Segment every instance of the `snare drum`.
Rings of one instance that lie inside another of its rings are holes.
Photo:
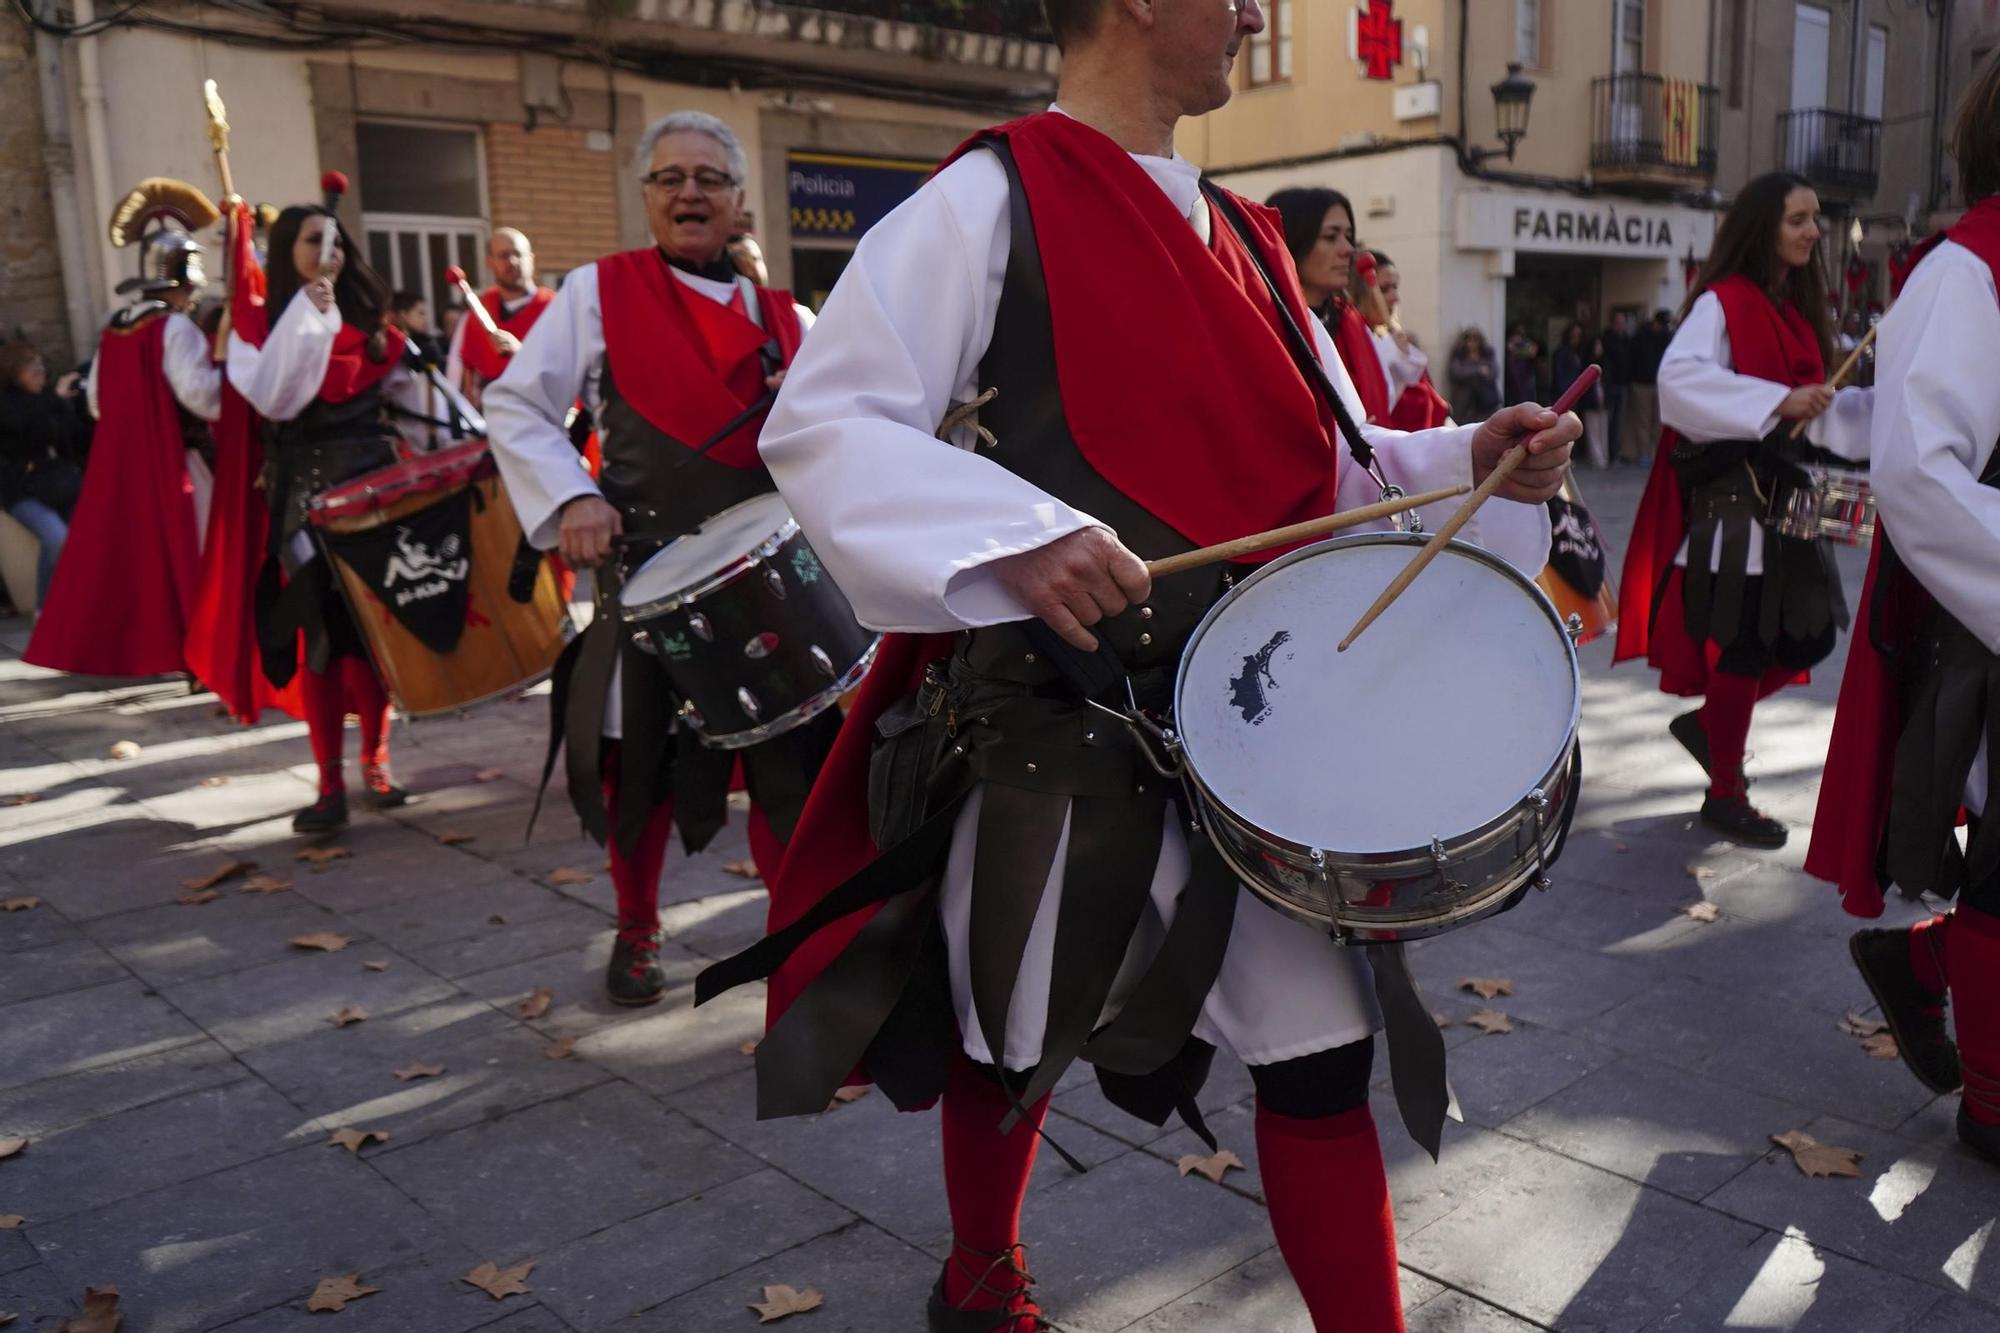
[[[1385,533],[1343,537],[1276,559],[1229,591],[1200,623],[1183,654],[1175,690],[1175,745],[1191,795],[1215,847],[1251,890],[1279,911],[1352,942],[1403,940],[1435,934],[1504,909],[1530,884],[1546,885],[1545,867],[1558,849],[1575,794],[1580,682],[1575,648],[1554,608],[1535,586],[1497,556],[1454,541],[1346,653],[1335,652],[1341,636],[1425,543],[1419,535]]]
[[[1873,538],[1875,531],[1875,502],[1866,472],[1859,469],[1815,465],[1807,467],[1811,485],[1787,487],[1779,502],[1774,525],[1780,536],[1802,540],[1824,539],[1851,546]]]
[[[411,718],[458,711],[530,686],[548,675],[568,638],[567,612],[556,576],[546,560],[539,565],[529,601],[515,602],[507,585],[522,531],[485,442],[476,440],[380,468],[313,497],[310,513],[317,542],[340,576],[341,591],[397,705]]]
[[[813,719],[861,681],[873,659],[880,639],[858,623],[847,600],[822,565],[777,493],[746,500],[705,521],[698,532],[673,541],[627,578],[620,595],[622,616],[639,647],[654,654],[682,700],[681,719],[710,747],[735,750],[769,740]]]

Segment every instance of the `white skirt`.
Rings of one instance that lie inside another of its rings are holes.
[[[1221,969],[1204,1005],[1193,1033],[1251,1065],[1272,1064],[1355,1042],[1377,1031],[1381,1024],[1365,954],[1339,945],[1323,932],[1281,914],[1242,887]],[[1022,1071],[1040,1062],[1069,835],[1066,821],[1028,941],[1008,1013],[1004,1061],[1009,1070]],[[984,790],[976,788],[958,817],[942,889],[941,910],[955,1010],[968,1057],[982,1063],[998,1063],[973,1008],[968,940],[976,837]],[[1190,866],[1184,833],[1170,809],[1150,892],[1151,898],[1112,988],[1102,1019],[1114,1017],[1156,953],[1173,918]]]

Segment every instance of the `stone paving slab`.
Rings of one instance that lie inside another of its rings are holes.
[[[292,891],[260,896],[243,894],[238,880],[218,887],[225,897],[194,907],[166,903],[96,919],[85,924],[85,933],[134,975],[155,986],[203,979],[291,958],[295,952],[287,942],[292,936],[330,930],[356,935],[340,918]],[[280,879],[292,878],[289,866],[266,872]]]
[[[329,1026],[329,1016],[344,1006],[361,1006],[373,1020],[453,997],[451,985],[406,961],[378,941],[359,941],[335,953],[290,949],[290,956],[232,973],[162,986],[159,992],[222,1044],[237,1052],[322,1031]],[[364,959],[395,960],[386,972],[370,972],[361,967]],[[357,1034],[362,1024],[343,1030]]]
[[[1798,1234],[1771,1234],[1710,1273],[1644,1327],[1650,1330],[1702,1330],[1728,1328],[1780,1328],[1805,1333],[1853,1333],[1857,1330],[1898,1330],[1911,1326],[1935,1295],[1922,1284],[1819,1249]]]
[[[50,995],[8,1006],[0,1026],[0,1089],[101,1065],[133,1060],[201,1039],[203,1031],[134,979],[63,994]]]
[[[475,1329],[527,1329],[533,1325],[515,1322],[515,1317],[553,1319],[532,1294],[507,1298],[503,1303],[460,1280],[481,1260],[443,1256],[362,1271],[360,1282],[380,1290],[351,1304],[334,1319],[327,1312],[309,1312],[307,1307],[316,1279],[285,1304],[227,1324],[228,1333],[299,1333],[303,1330],[363,1328],[368,1333],[468,1333]],[[542,1324],[545,1329],[561,1330],[560,1321]]]
[[[139,1057],[94,1065],[87,1069],[0,1091],[0,1137],[43,1138],[91,1121],[239,1079],[244,1071],[229,1051],[209,1039],[199,1039]]]
[[[800,1291],[813,1287],[825,1297],[825,1303],[809,1317],[798,1316],[794,1326],[824,1333],[868,1333],[918,1325],[910,1315],[911,1293],[925,1290],[939,1275],[935,1259],[862,1222],[856,1224],[768,1257],[614,1325],[622,1333],[682,1333],[756,1326],[756,1316],[747,1308],[752,1301],[762,1301],[765,1286],[783,1284]]]
[[[0,1310],[18,1315],[24,1328],[38,1330],[77,1313],[76,1298],[81,1296],[82,1288],[66,1292],[54,1271],[39,1263],[8,1270],[4,1261],[0,1261]],[[0,1243],[0,1254],[5,1254],[7,1247]]]
[[[12,952],[0,968],[0,1005],[82,989],[125,978],[126,972],[117,960],[87,940],[78,939],[52,943],[39,948]]]

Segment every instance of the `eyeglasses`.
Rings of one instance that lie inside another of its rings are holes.
[[[733,175],[708,169],[698,170],[691,174],[676,168],[663,168],[641,177],[643,184],[654,186],[670,193],[679,193],[691,178],[701,193],[713,196],[722,194],[740,184]]]

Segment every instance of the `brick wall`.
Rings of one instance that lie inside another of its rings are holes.
[[[517,123],[490,123],[484,126],[491,222],[494,227],[515,227],[530,237],[541,269],[564,271],[619,249],[617,156],[608,149],[592,150],[586,130],[544,126],[530,132]]]
[[[65,312],[63,285],[44,157],[45,150],[33,37],[17,10],[0,10],[0,339],[12,338],[19,327],[43,351],[53,370],[61,370],[75,363]]]

